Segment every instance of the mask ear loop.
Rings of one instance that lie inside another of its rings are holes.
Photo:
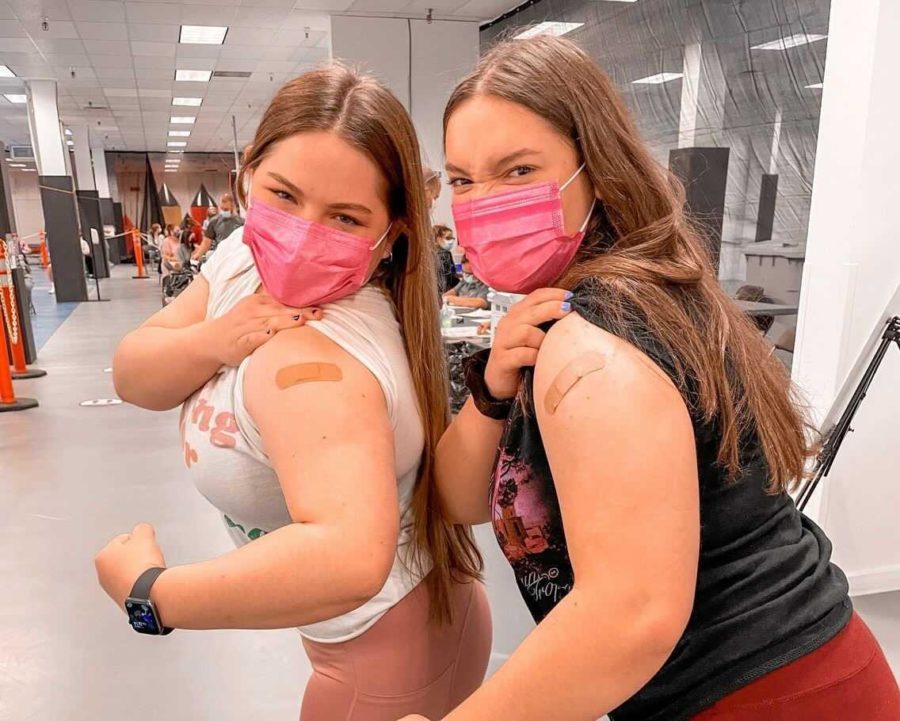
[[[595,208],[597,199],[594,197],[588,213],[578,233],[584,233],[586,230]],[[561,192],[572,183],[577,176],[585,169],[587,163],[583,163],[576,171],[560,188],[560,192]]]
[[[385,232],[375,244],[369,248],[370,252],[376,250],[384,241],[388,235],[392,227],[393,223],[391,222]]]
[[[560,186],[560,192],[566,189],[574,180],[586,167],[586,163],[583,163],[568,180]]]

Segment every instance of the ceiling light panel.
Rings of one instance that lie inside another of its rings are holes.
[[[24,104],[28,101],[26,95],[22,94],[3,94],[7,101],[14,104]]]
[[[564,35],[584,25],[584,23],[550,22],[543,22],[529,28],[515,36],[515,39],[526,39],[541,35],[548,35],[559,36]]]
[[[194,124],[196,117],[194,116],[172,116],[169,121],[173,124]]]
[[[209,82],[212,72],[209,70],[196,70],[176,69],[175,74],[175,81],[201,82]]]
[[[202,98],[196,97],[174,97],[172,101],[172,106],[192,106],[194,107],[202,105]]]
[[[211,26],[189,25],[182,25],[180,31],[179,42],[183,44],[200,44],[219,45],[223,44],[228,30],[228,26]]]
[[[169,130],[167,134],[171,137],[189,137],[192,131],[173,130]]]
[[[15,73],[6,65],[0,65],[0,77],[9,78],[16,77]]]

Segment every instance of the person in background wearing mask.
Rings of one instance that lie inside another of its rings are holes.
[[[213,253],[220,242],[229,236],[238,228],[244,225],[244,220],[236,214],[233,197],[227,193],[221,196],[219,202],[219,211],[209,223],[203,234],[202,240],[194,253],[194,259],[200,259],[208,252]]]
[[[474,309],[485,309],[489,307],[488,298],[489,289],[487,285],[476,277],[472,272],[472,268],[468,258],[464,258],[462,263],[463,273],[461,281],[451,290],[444,294],[444,299],[452,306]]]
[[[433,226],[433,233],[436,249],[436,260],[438,287],[439,293],[444,294],[455,286],[459,280],[455,270],[455,266],[450,249],[455,245],[455,239],[452,229],[445,225],[438,225]]]

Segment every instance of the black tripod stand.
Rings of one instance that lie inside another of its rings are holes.
[[[827,434],[824,444],[817,458],[814,475],[805,482],[797,497],[797,507],[802,511],[809,501],[822,478],[828,475],[840,447],[848,432],[852,432],[851,423],[863,400],[890,345],[895,342],[900,349],[900,316],[894,316],[888,319],[880,342],[859,383],[855,389],[845,409],[837,422]]]

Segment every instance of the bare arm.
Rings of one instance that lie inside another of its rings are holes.
[[[399,527],[393,436],[382,391],[374,377],[362,365],[312,328],[287,331],[255,353],[245,376],[247,406],[260,431],[266,452],[276,471],[294,522],[217,559],[167,570],[153,587],[153,597],[167,626],[192,629],[237,628],[279,628],[309,624],[349,612],[375,595],[383,586],[394,560]],[[304,383],[281,391],[274,382],[279,368],[304,362],[335,363],[344,374],[341,382]]]
[[[210,238],[204,235],[201,242],[194,251],[192,255],[192,259],[197,260],[201,259],[208,251],[210,249],[212,241]]]
[[[472,525],[489,522],[490,516],[487,495],[490,476],[505,423],[481,415],[470,398],[445,432],[436,450],[436,476],[437,486],[448,516],[454,523]],[[498,325],[485,375],[486,384],[493,397],[499,400],[512,399],[518,390],[521,368],[534,365],[544,334],[537,326],[563,317],[571,311],[562,304],[567,297],[565,291],[554,289],[543,289],[534,292],[514,306]]]
[[[691,614],[699,548],[699,500],[693,430],[681,395],[643,353],[573,316],[554,329],[543,346],[536,370],[535,395],[538,418],[557,490],[575,577],[575,587],[527,638],[495,676],[450,715],[445,721],[474,721],[497,717],[512,721],[593,721],[630,698],[660,669],[679,639]],[[567,394],[553,415],[544,408],[545,394],[559,372],[581,352],[602,352],[608,360],[604,370],[583,377]]]
[[[482,416],[470,398],[442,436],[436,451],[435,477],[448,518],[457,524],[474,525],[488,522],[491,518],[487,497],[491,472],[505,423]]]
[[[179,405],[218,371],[222,364],[215,351],[216,341],[211,325],[205,322],[209,286],[204,276],[197,276],[194,282],[169,305],[156,313],[120,342],[113,359],[113,379],[117,393],[124,400],[150,410],[168,410]]]
[[[151,410],[168,410],[181,404],[225,365],[236,366],[252,351],[275,336],[279,331],[303,325],[308,318],[319,317],[320,311],[314,309],[300,310],[284,306],[268,296],[255,294],[243,299],[229,312],[218,318],[206,319],[209,285],[204,275],[198,275],[188,288],[169,305],[154,315],[120,342],[113,360],[114,385],[120,397],[133,404]]]
[[[450,305],[460,307],[476,309],[486,309],[488,306],[487,300],[482,298],[474,297],[449,296],[447,299]]]

